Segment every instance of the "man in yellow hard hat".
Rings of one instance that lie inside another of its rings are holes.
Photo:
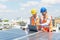
[[[37,26],[39,23],[39,18],[38,18],[36,9],[32,9],[31,12],[32,16],[30,18],[30,25],[35,26],[36,26],[37,30],[39,30],[39,27]]]
[[[30,24],[34,26],[38,24],[38,18],[36,9],[32,9],[31,12],[32,15],[30,19]]]

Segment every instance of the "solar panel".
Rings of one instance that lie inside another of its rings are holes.
[[[52,34],[52,40],[60,40],[60,32],[56,32]]]
[[[51,37],[51,39],[50,40],[60,40],[60,33],[52,32],[51,32],[50,36],[48,32],[41,32],[43,31],[35,32],[28,32],[26,35],[26,32],[20,29],[10,29],[8,30],[0,30],[0,40],[49,40],[49,37]]]
[[[39,31],[41,32],[37,32],[30,34],[29,34],[25,36],[14,39],[16,40],[60,40],[60,33],[53,32],[49,33],[47,32],[43,32]]]
[[[39,31],[41,32],[37,32],[30,34],[27,35],[19,38],[14,39],[17,40],[48,40],[48,32],[43,32]]]
[[[26,34],[23,30],[17,29],[10,29],[8,30],[0,30],[0,40],[10,40],[20,37],[27,35]]]

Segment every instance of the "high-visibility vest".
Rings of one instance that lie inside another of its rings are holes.
[[[46,32],[51,31],[52,31],[52,16],[50,16],[51,19],[50,18],[50,22],[48,26],[49,27],[45,27],[44,25],[43,30],[44,31],[48,31]],[[45,20],[44,18],[43,20],[43,16],[41,16],[40,20],[40,24],[41,22],[42,24],[47,22],[47,21],[49,17],[49,16],[46,16]]]
[[[33,15],[30,19],[30,24],[34,26],[38,24],[39,22],[39,18],[38,17],[34,18]]]

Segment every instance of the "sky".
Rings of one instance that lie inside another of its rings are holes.
[[[31,9],[35,9],[34,8],[37,10],[37,14],[40,15],[41,15],[40,10],[41,7],[46,7],[48,14],[52,16],[52,17],[56,17],[60,16],[60,0],[0,0],[0,18],[3,18],[14,19],[18,17],[23,17],[21,18],[26,19],[30,17],[31,15],[31,11],[30,13]]]

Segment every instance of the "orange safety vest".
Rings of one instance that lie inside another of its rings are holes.
[[[33,15],[30,19],[30,21],[31,25],[35,26],[36,25],[40,22],[39,21],[38,17],[34,18]]]
[[[36,26],[38,31],[39,29],[40,31],[41,27],[37,25],[41,23],[39,23],[39,18],[38,17],[34,18],[33,15],[30,19],[30,22],[32,26]]]
[[[52,15],[50,21],[50,22],[48,26],[49,27],[45,27],[45,25],[42,30],[47,32],[52,31]],[[47,22],[48,17],[47,15],[45,19],[43,19],[43,15],[40,19],[40,20],[42,24]]]

